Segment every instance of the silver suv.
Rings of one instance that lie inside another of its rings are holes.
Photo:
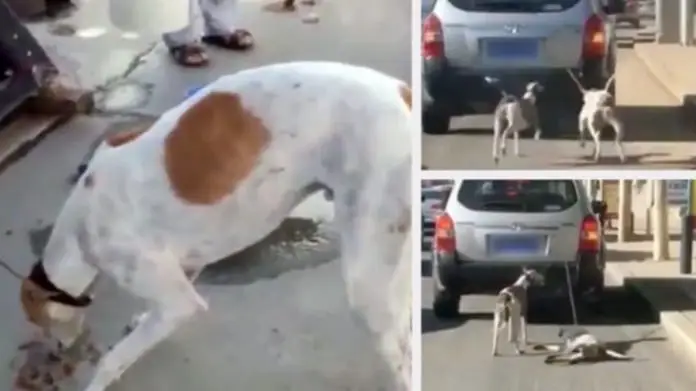
[[[486,76],[500,80],[500,86],[510,93],[519,94],[528,82],[534,80],[547,87],[540,98],[542,128],[551,126],[545,122],[546,102],[561,102],[572,110],[580,109],[581,97],[565,70],[571,69],[578,74],[586,87],[602,87],[614,71],[616,58],[615,22],[607,16],[623,12],[624,0],[552,0],[436,0],[431,10],[422,20],[423,95],[428,97],[423,108],[423,128],[426,133],[441,134],[448,132],[450,117],[471,114],[490,114],[501,99],[500,87],[486,83]]]
[[[598,214],[606,210],[602,201],[590,201],[582,181],[566,180],[462,180],[455,183],[445,203],[444,210],[436,219],[433,243],[433,262],[434,314],[439,317],[455,316],[458,311],[460,297],[465,294],[479,294],[494,293],[515,280],[524,266],[535,268],[546,276],[546,288],[556,292],[566,286],[565,264],[569,266],[574,289],[579,297],[590,297],[596,301],[604,288],[605,248]]]

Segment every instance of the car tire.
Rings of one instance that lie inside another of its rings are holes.
[[[451,319],[457,317],[459,314],[459,307],[461,295],[457,293],[453,292],[442,285],[435,261],[433,264],[433,285],[434,297],[432,306],[434,315],[438,319]]]
[[[575,297],[581,299],[583,306],[595,312],[601,312],[601,308],[605,285],[605,278],[602,270],[596,270],[589,273],[585,272],[581,272],[581,277],[575,289]]]
[[[450,121],[450,117],[448,114],[440,112],[432,108],[424,108],[422,115],[422,122],[423,132],[427,134],[438,135],[446,134],[449,130]]]
[[[459,314],[459,310],[460,296],[447,290],[443,290],[435,293],[435,296],[433,302],[433,312],[436,318],[441,319],[451,319],[457,317]]]

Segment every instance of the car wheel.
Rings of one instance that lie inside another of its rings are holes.
[[[433,264],[433,287],[434,291],[433,312],[436,318],[441,319],[451,319],[458,316],[459,312],[460,295],[448,289],[441,284],[436,264]]]
[[[601,311],[602,299],[604,293],[605,281],[603,270],[594,270],[590,272],[581,272],[581,278],[576,288],[576,299],[581,299],[583,305],[596,312]]]
[[[432,134],[437,135],[446,134],[449,130],[450,116],[444,113],[438,111],[432,108],[424,108],[422,115],[422,122],[423,132],[427,134]]]
[[[457,317],[459,314],[459,310],[460,296],[447,290],[436,292],[433,304],[433,312],[436,318],[441,319],[451,319]]]

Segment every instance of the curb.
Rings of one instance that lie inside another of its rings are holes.
[[[650,60],[647,55],[642,53],[641,46],[646,45],[656,45],[653,43],[646,44],[638,44],[633,47],[636,55],[640,60],[658,84],[659,84],[676,99],[680,103],[685,121],[696,121],[696,95],[686,94],[677,87],[675,89],[675,83],[671,82],[660,76],[668,72],[661,66]]]
[[[676,353],[689,364],[696,368],[696,324],[688,318],[684,311],[659,311],[659,306],[652,303],[663,302],[670,299],[665,299],[658,290],[651,289],[638,283],[629,282],[626,286],[625,277],[633,277],[633,275],[625,275],[614,266],[607,263],[606,272],[606,276],[610,281],[634,290],[645,298],[650,304],[654,311],[658,316],[660,325],[664,328],[671,346]],[[685,296],[687,296],[679,287],[673,288]],[[696,316],[696,305],[694,310],[688,311]]]
[[[94,91],[68,89],[58,85],[41,90],[38,96],[30,98],[21,104],[19,108],[15,109],[15,118],[0,131],[0,174],[9,167],[24,157],[43,141],[49,134],[71,119],[76,114],[88,113],[93,109]]]

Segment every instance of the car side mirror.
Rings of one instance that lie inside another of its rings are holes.
[[[604,6],[602,7],[603,11],[606,15],[615,15],[625,13],[626,4],[626,0],[604,0]]]
[[[606,213],[607,206],[606,202],[599,200],[593,200],[591,203],[591,207],[592,213],[599,215],[602,215]]]

